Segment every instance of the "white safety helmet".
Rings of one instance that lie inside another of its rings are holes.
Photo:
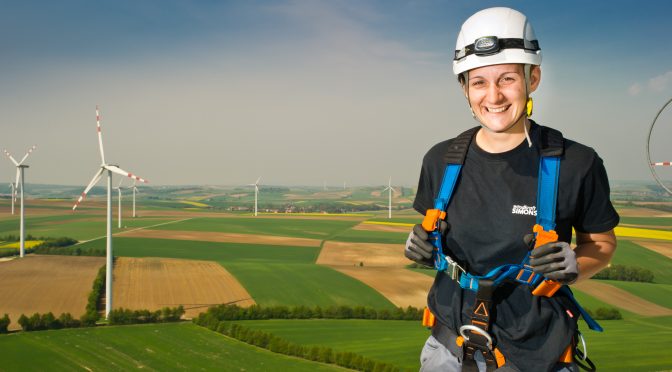
[[[526,16],[518,11],[504,7],[495,7],[479,11],[465,21],[458,36],[453,64],[454,75],[459,75],[472,69],[484,66],[500,64],[517,63],[528,65],[540,65],[542,60],[541,50],[533,29]]]

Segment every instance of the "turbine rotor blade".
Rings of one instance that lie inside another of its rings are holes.
[[[98,138],[99,142],[99,146],[102,162],[102,164],[105,164],[104,150],[103,148],[102,135],[100,121],[99,107],[96,104],[96,119]]]
[[[112,165],[104,165],[103,168],[107,169],[113,172],[123,176],[131,178],[144,183],[148,183],[148,181],[139,177],[116,166]]]
[[[260,176],[255,183],[255,185],[258,185],[260,181],[261,177],[262,176]]]
[[[32,151],[36,149],[36,147],[37,146],[33,145],[24,156],[19,163],[19,165],[23,163],[32,152]]]
[[[13,157],[5,148],[4,150],[3,150],[6,156],[12,161],[15,166],[19,166],[19,164]]]
[[[91,189],[93,187],[99,182],[103,174],[104,170],[103,168],[100,168],[96,174],[94,176],[88,185],[82,193],[73,207],[73,212],[86,196],[87,194]]]

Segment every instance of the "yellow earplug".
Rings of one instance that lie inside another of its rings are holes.
[[[529,118],[532,114],[533,110],[533,101],[531,97],[527,99],[526,109],[527,115]]]

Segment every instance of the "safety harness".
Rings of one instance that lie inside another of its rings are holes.
[[[493,295],[498,286],[506,281],[530,286],[533,295],[549,297],[560,291],[574,303],[590,329],[601,332],[602,328],[578,303],[568,287],[547,279],[533,272],[529,262],[531,250],[520,264],[507,264],[495,268],[484,275],[474,275],[468,272],[443,250],[439,221],[446,219],[446,212],[457,183],[470,144],[479,127],[475,127],[461,134],[452,141],[445,158],[447,164],[439,192],[434,205],[434,209],[427,210],[422,226],[429,234],[429,239],[435,249],[434,260],[435,270],[444,272],[462,288],[477,293],[471,317],[471,323],[461,326],[455,342],[463,351],[463,371],[478,371],[474,356],[479,352],[485,360],[489,372],[505,364],[505,358],[496,346],[496,342],[490,334],[491,320],[490,316]],[[535,236],[535,248],[558,239],[555,229],[555,223],[560,162],[564,150],[562,134],[558,131],[547,127],[541,127],[541,157],[539,166],[536,225],[532,228]],[[577,357],[585,361],[594,369],[593,364],[585,357],[585,341],[583,353],[579,348],[573,353],[577,343],[576,338],[561,357],[561,361],[570,362]],[[435,320],[433,315],[427,309],[422,324],[432,326]],[[585,367],[577,360],[580,366]]]

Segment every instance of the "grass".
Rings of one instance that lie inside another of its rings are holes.
[[[647,249],[627,240],[619,240],[616,251],[611,263],[616,264],[632,266],[637,266],[651,270],[654,274],[654,282],[664,284],[672,284],[672,260],[660,254]]]
[[[649,226],[666,226],[672,228],[672,218],[666,217],[620,217],[620,224],[627,224]]]
[[[233,217],[231,218],[197,218],[173,224],[157,227],[157,229],[170,230],[207,231],[282,236],[321,239],[327,239],[332,235],[348,229],[356,225],[359,221],[343,220],[332,220],[285,218],[266,218],[262,217],[250,218],[245,218]]]
[[[158,370],[162,371],[175,370],[264,371],[284,370],[289,371],[335,371],[342,370],[337,367],[283,356],[236,341],[190,323],[74,329],[0,335],[0,369],[18,371],[42,371],[47,370],[70,371],[80,371],[86,369],[98,371]]]
[[[380,231],[354,230],[350,229],[333,236],[328,240],[347,242],[381,243],[394,244],[404,244],[408,237],[408,233],[384,232]]]
[[[419,353],[430,332],[420,326],[420,322],[408,321],[340,320],[267,320],[265,321],[245,321],[240,323],[248,326],[268,331],[298,343],[310,345],[319,344],[329,346],[335,350],[356,352],[369,357],[410,369],[417,370],[419,366]],[[587,330],[583,333],[588,343],[589,355],[600,370],[617,371],[648,371],[669,369],[672,364],[672,354],[664,352],[672,341],[672,316],[661,318],[638,318],[616,321],[601,321],[606,332],[598,333]]]
[[[378,292],[361,282],[328,267],[311,264],[238,263],[220,263],[232,273],[251,294],[257,303],[264,306],[283,305],[331,306],[335,305],[366,306],[381,309],[391,309],[395,306]]]
[[[633,282],[615,281],[609,280],[611,281],[602,281],[618,288],[625,290],[635,295],[653,303],[672,309],[672,285],[668,284],[644,283]]]
[[[115,237],[113,241],[113,248],[115,256],[135,257],[160,257],[217,261],[222,263],[243,262],[270,263],[276,262],[289,263],[313,263],[317,257],[319,248],[315,247],[274,246],[268,245],[229,243],[177,240]],[[79,248],[83,250],[100,249],[105,249],[106,239],[99,239],[68,248],[73,249]]]

